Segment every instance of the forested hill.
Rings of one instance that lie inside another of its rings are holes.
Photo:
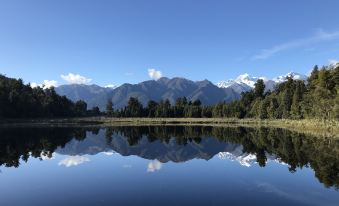
[[[29,84],[25,85],[21,79],[16,79],[10,78],[0,75],[0,118],[21,118],[44,117],[67,117],[76,116],[99,115],[99,108],[94,108],[90,110],[87,110],[87,104],[83,101],[79,101],[75,102],[75,103],[63,96],[58,95],[55,91],[54,88],[44,89],[40,87],[32,88]]]
[[[146,107],[138,98],[130,98],[126,106],[116,111],[111,100],[107,101],[106,110],[107,116],[124,117],[224,117],[274,119],[302,119],[306,118],[329,119],[339,119],[339,64],[329,66],[319,69],[316,65],[307,81],[295,80],[291,77],[287,78],[287,81],[277,85],[273,91],[265,92],[265,83],[260,79],[257,81],[253,90],[242,93],[240,99],[229,103],[223,102],[213,105],[203,105],[199,99],[190,102],[186,97],[178,97],[172,104],[170,100],[161,100],[159,103],[149,99]],[[21,79],[13,79],[0,75],[0,118],[20,118],[43,117],[63,117],[86,116],[93,116],[102,114],[97,106],[87,111],[87,104],[83,101],[73,102],[66,97],[58,95],[53,88],[47,89],[43,89],[40,87],[32,88],[29,84],[25,85]]]
[[[173,106],[169,101],[162,101],[158,102],[150,101],[145,109],[140,102],[135,98],[130,98],[128,104],[125,108],[118,110],[113,110],[111,101],[107,106],[107,111],[110,116],[125,117],[226,117],[272,119],[302,119],[307,118],[330,119],[339,119],[339,64],[319,68],[315,66],[307,81],[295,80],[291,77],[287,78],[287,81],[277,85],[274,91],[265,92],[265,83],[260,79],[256,82],[254,90],[242,93],[240,100],[234,101],[230,103],[220,103],[213,106],[202,106],[200,101],[191,102],[184,98],[178,98]]]
[[[59,95],[64,95],[68,98],[74,101],[81,100],[85,101],[90,107],[97,106],[104,112],[108,99],[112,101],[115,109],[119,109],[125,107],[130,97],[136,97],[143,106],[146,106],[148,101],[152,100],[157,101],[168,99],[172,105],[174,104],[176,99],[180,97],[185,97],[191,101],[200,100],[203,105],[212,105],[223,101],[230,102],[240,98],[240,93],[236,92],[231,88],[220,88],[208,80],[200,81],[193,81],[188,79],[175,77],[176,78],[169,78],[163,77],[157,80],[151,80],[145,81],[135,84],[130,84],[126,83],[114,89],[101,87],[97,85],[69,84],[54,88]]]
[[[277,85],[273,92],[264,93],[264,86],[262,81],[258,81],[254,90],[249,92],[243,93],[241,100],[228,105],[223,106],[223,111],[217,115],[227,116],[231,115],[239,117],[254,117],[263,119],[270,118],[274,119],[285,118],[299,119],[306,118],[335,119],[339,119],[339,64],[319,68],[315,66],[306,82],[290,78],[285,82]]]

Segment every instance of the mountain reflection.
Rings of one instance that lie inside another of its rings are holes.
[[[217,155],[223,159],[235,160],[245,166],[249,166],[256,161],[263,168],[270,159],[288,164],[289,172],[295,172],[297,168],[310,167],[315,171],[315,176],[327,187],[339,188],[339,143],[336,139],[318,138],[281,129],[265,128],[256,129],[239,127],[235,128],[225,127],[193,126],[120,126],[119,127],[95,128],[5,128],[0,129],[0,166],[11,167],[19,167],[21,160],[27,162],[30,157],[45,159],[52,158],[53,152],[70,156],[58,164],[68,167],[90,160],[80,156],[85,155],[93,155],[104,152],[108,154],[116,152],[124,156],[135,155],[153,161],[148,164],[148,171],[152,172],[161,169],[162,164],[170,161],[175,162],[183,162],[195,159],[203,159],[208,160]]]

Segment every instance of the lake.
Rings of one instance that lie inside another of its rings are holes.
[[[322,205],[339,205],[339,140],[328,138],[319,138],[282,129],[231,127],[193,126],[119,126],[115,127],[90,127],[16,128],[0,128],[0,206],[81,205]]]

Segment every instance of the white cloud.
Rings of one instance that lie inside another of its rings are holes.
[[[93,79],[87,78],[78,74],[69,73],[68,75],[61,75],[61,78],[71,84],[87,84],[91,82],[92,80]]]
[[[38,87],[43,87],[41,88],[45,89],[53,87],[57,87],[58,83],[57,81],[53,80],[44,80],[42,84],[39,84],[35,82],[30,83],[31,87],[33,88]]]
[[[162,166],[162,163],[156,159],[154,160],[148,164],[147,171],[148,172],[154,172],[160,170]]]
[[[89,158],[82,156],[77,155],[75,156],[70,156],[62,160],[58,163],[58,165],[62,165],[66,167],[76,166],[82,164],[86,162],[89,162],[90,160]]]
[[[35,82],[31,82],[30,85],[32,88],[35,88],[41,85],[42,84],[38,84]]]
[[[310,45],[324,41],[334,40],[339,38],[339,31],[331,32],[325,32],[324,30],[320,29],[319,28],[318,32],[314,35],[310,37],[302,39],[295,40],[277,45],[270,48],[261,50],[260,52],[252,57],[252,60],[265,59],[266,59],[276,54],[285,50],[301,47]]]
[[[57,87],[58,82],[54,80],[44,80],[43,82],[44,88]]]
[[[162,76],[162,72],[158,70],[154,69],[148,69],[148,73],[149,77],[155,80],[157,80],[161,78]]]

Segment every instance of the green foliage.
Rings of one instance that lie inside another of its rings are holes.
[[[158,102],[150,101],[144,109],[140,103],[133,107],[131,102],[137,102],[137,99],[131,98],[128,106],[115,115],[121,117],[192,117],[197,118],[201,117],[228,118],[246,118],[275,119],[301,119],[308,118],[331,119],[339,119],[339,99],[338,95],[339,85],[339,65],[332,67],[323,67],[320,71],[316,65],[307,81],[295,80],[291,77],[287,78],[287,81],[277,85],[274,91],[269,91],[265,93],[265,85],[263,80],[258,80],[253,90],[241,94],[241,99],[229,103],[221,102],[213,106],[202,106],[201,100],[187,101],[187,97],[181,97],[176,100],[173,107],[168,100]],[[133,113],[131,107],[135,108]]]
[[[188,101],[186,97],[179,97],[172,106],[170,100],[162,100],[159,102],[149,101],[145,108],[136,97],[130,97],[127,106],[119,110],[114,111],[112,101],[107,101],[106,112],[107,116],[122,117],[190,117],[199,118],[201,117],[230,118],[291,119],[316,118],[319,119],[339,119],[339,64],[334,66],[324,67],[320,69],[316,65],[307,81],[294,80],[291,76],[284,82],[280,84],[272,91],[265,92],[265,86],[264,81],[260,79],[256,82],[255,87],[252,91],[242,93],[240,100],[234,101],[229,103],[221,102],[215,105],[203,106],[201,100]],[[100,115],[101,113],[99,109],[95,107],[87,111],[87,106],[85,102],[81,101],[74,103],[63,96],[57,95],[54,89],[31,88],[31,85],[24,85],[22,80],[11,79],[4,76],[0,75],[0,118],[50,117],[61,117],[95,115]]]
[[[261,79],[260,79],[255,83],[254,94],[256,98],[260,97],[259,98],[264,96],[265,86],[264,81]]]
[[[278,119],[282,116],[279,112],[278,107],[279,109],[279,104],[278,100],[275,95],[273,95],[266,99],[269,99],[269,105],[267,109],[268,113],[268,118],[273,119]]]
[[[138,117],[142,116],[142,109],[143,111],[142,105],[138,100],[137,98],[131,97],[128,102],[128,104],[126,108],[125,109],[125,113],[127,116],[134,117]]]
[[[270,105],[270,99],[268,98],[266,98],[262,101],[261,102],[259,109],[259,118],[262,119],[267,119],[269,116],[268,109]]]
[[[291,110],[290,114],[293,119],[302,119],[303,117],[302,103],[304,91],[305,91],[305,86],[304,82],[300,81],[296,81],[295,83],[296,85],[292,100]]]
[[[269,118],[274,119],[278,119],[282,118],[289,119],[318,118],[316,119],[339,119],[339,99],[338,95],[339,85],[339,63],[336,66],[324,67],[320,70],[315,66],[307,82],[296,80],[290,77],[284,82],[276,86],[275,90],[270,92],[264,93],[264,86],[262,80],[258,80],[253,91],[243,93],[240,100],[224,105],[216,105],[213,110],[213,114],[216,117],[237,117],[236,114],[240,112],[245,114],[244,117],[265,119]],[[221,108],[228,108],[226,113],[221,111]],[[242,105],[242,107],[232,107],[232,105]]]
[[[158,103],[154,101],[150,100],[147,105],[147,108],[146,113],[148,114],[147,117],[155,117],[155,115],[158,105]]]
[[[335,101],[335,108],[334,106],[333,112],[334,118],[339,119],[339,94],[337,94]]]
[[[133,150],[133,154],[141,155],[146,153],[153,152],[157,153],[160,151],[154,150],[154,146],[161,144],[167,148],[174,147],[178,149],[177,157],[191,156],[189,158],[195,158],[186,149],[191,150],[186,145],[194,142],[194,147],[204,154],[214,154],[224,151],[225,147],[215,147],[214,149],[210,147],[212,138],[216,138],[220,144],[227,143],[242,145],[242,153],[252,154],[256,156],[256,160],[260,166],[264,167],[267,163],[268,155],[276,157],[276,159],[287,164],[289,172],[296,172],[305,167],[313,168],[315,177],[327,187],[339,188],[339,175],[338,177],[339,166],[338,157],[339,153],[338,148],[339,140],[328,138],[319,138],[282,129],[264,128],[224,127],[202,126],[117,126],[105,128],[105,140],[108,147],[113,147],[113,139],[124,136],[128,142],[128,145],[123,144],[125,152],[128,147],[133,148],[139,144],[143,146],[140,154],[134,152],[138,150]],[[64,146],[74,139],[81,141],[85,139],[89,132],[96,135],[98,142],[103,136],[99,131],[100,127],[93,127],[75,128],[71,127],[57,128],[1,128],[0,134],[0,166],[7,167],[20,167],[22,163],[30,158],[41,158],[42,155],[51,158],[57,149]],[[120,148],[116,144],[114,148]],[[205,155],[207,159],[210,155]],[[183,161],[188,160],[183,157]]]
[[[16,79],[10,78],[0,75],[0,118],[25,118],[48,117],[64,117],[85,116],[89,115],[87,108],[87,104],[83,101],[79,101],[75,103],[63,96],[58,95],[55,91],[54,88],[44,89],[40,87],[32,88],[29,84],[25,85],[21,79]],[[96,115],[98,112],[96,110]]]
[[[109,116],[113,116],[114,113],[113,104],[112,100],[108,100],[106,106],[106,114]]]

